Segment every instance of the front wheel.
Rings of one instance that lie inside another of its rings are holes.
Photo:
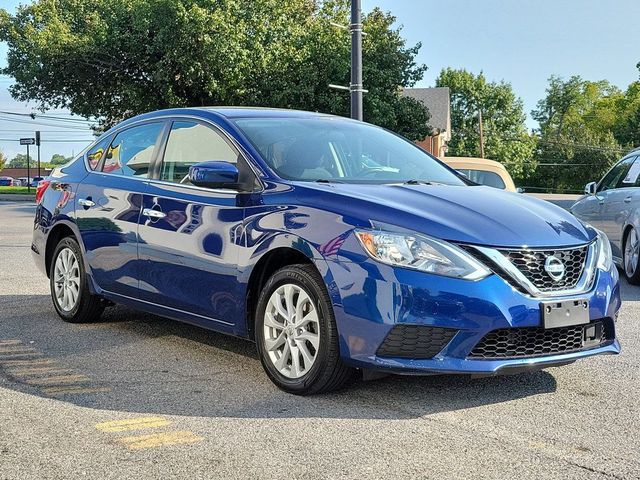
[[[638,233],[634,227],[631,227],[628,231],[624,239],[623,264],[625,276],[630,284],[640,284],[640,240]]]
[[[340,358],[337,329],[332,307],[324,282],[316,270],[310,265],[291,265],[278,270],[267,282],[261,293],[255,315],[255,333],[257,346],[263,367],[269,377],[279,388],[290,393],[302,395],[331,391],[342,387],[352,378],[354,370],[343,364]]]
[[[88,286],[88,281],[82,260],[82,254],[79,244],[71,237],[65,237],[58,244],[54,252],[50,268],[50,286],[53,303],[57,313],[64,320],[71,323],[86,323],[98,320],[104,309],[104,304],[101,298],[90,293]]]

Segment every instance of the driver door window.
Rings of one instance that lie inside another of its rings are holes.
[[[636,157],[630,157],[621,161],[612,168],[605,176],[598,186],[598,192],[600,192],[619,188],[621,182],[625,177],[629,169],[633,163]]]
[[[221,161],[236,164],[240,155],[224,137],[213,129],[197,122],[191,121],[175,121],[172,126],[165,150],[161,173],[160,180],[176,183],[190,184],[188,179],[189,167],[200,162],[211,161]]]

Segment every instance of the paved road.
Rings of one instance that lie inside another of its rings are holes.
[[[33,266],[29,253],[32,205],[0,203],[0,479],[255,478],[458,478],[551,479],[640,478],[640,302],[640,289],[624,285],[624,305],[618,327],[624,350],[622,356],[593,358],[566,367],[525,375],[478,379],[442,376],[418,378],[394,377],[355,385],[340,393],[303,399],[280,392],[265,378],[251,343],[121,308],[110,308],[101,324],[69,325],[57,319],[49,300],[47,280]]]

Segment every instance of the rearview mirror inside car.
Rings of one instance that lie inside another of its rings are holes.
[[[228,162],[218,161],[208,161],[192,165],[189,169],[189,179],[192,184],[196,186],[208,188],[229,188],[234,189],[238,187],[239,172],[237,166]]]

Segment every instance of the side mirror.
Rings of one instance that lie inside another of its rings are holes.
[[[196,186],[208,188],[229,188],[233,189],[238,187],[239,172],[237,166],[228,162],[218,161],[208,161],[192,165],[189,169],[189,179],[192,184]]]
[[[597,183],[595,182],[590,182],[585,186],[584,193],[587,195],[595,195],[597,186]]]
[[[525,193],[525,189],[521,187],[517,187],[516,190],[516,192],[521,194]]]

